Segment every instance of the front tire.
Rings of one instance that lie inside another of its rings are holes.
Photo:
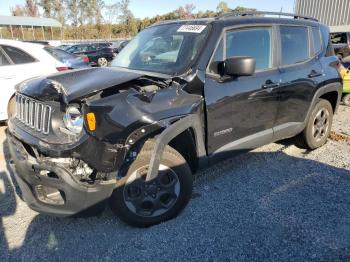
[[[308,121],[306,127],[302,133],[298,137],[298,144],[302,146],[312,150],[318,148],[322,146],[326,143],[327,139],[330,135],[333,118],[333,110],[331,105],[329,101],[323,99],[319,99],[312,111]]]
[[[344,105],[349,106],[350,106],[350,94],[346,94],[342,97],[342,101]]]
[[[160,164],[159,172],[157,178],[152,181],[146,182],[145,180],[152,153],[153,146],[153,142],[147,142],[142,149],[136,159],[129,167],[125,176],[117,182],[117,187],[114,191],[110,199],[110,204],[111,208],[121,220],[131,225],[139,227],[146,227],[157,224],[175,217],[182,211],[187,204],[191,196],[193,183],[191,171],[185,159],[174,149],[166,145]]]

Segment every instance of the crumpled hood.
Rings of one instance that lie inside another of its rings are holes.
[[[95,93],[102,90],[134,80],[142,76],[142,74],[121,69],[115,68],[88,68],[90,69],[74,70],[55,74],[26,81],[16,87],[17,91],[25,95],[41,100],[57,100],[62,95],[65,102],[68,102]]]

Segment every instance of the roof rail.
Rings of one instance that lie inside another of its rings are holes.
[[[312,17],[289,13],[275,12],[258,11],[238,12],[234,12],[225,13],[215,18],[218,20],[230,17],[249,16],[259,16],[266,15],[277,16],[282,17],[280,16],[288,17],[292,17],[295,19],[301,19],[310,20],[318,22],[318,20],[317,19]]]

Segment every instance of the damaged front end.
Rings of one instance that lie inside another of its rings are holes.
[[[81,160],[70,158],[58,158],[45,156],[36,152],[34,154],[34,148],[17,139],[7,129],[7,136],[10,154],[12,158],[11,163],[17,182],[21,189],[24,199],[30,208],[39,212],[59,216],[64,216],[94,214],[104,209],[106,201],[112,193],[116,182],[114,173],[108,173],[98,172],[90,167]]]
[[[174,81],[170,78],[150,76],[108,68],[96,68],[54,75],[47,78],[28,81],[18,86],[16,96],[9,102],[14,105],[8,123],[7,138],[17,180],[26,201],[31,208],[43,213],[67,216],[86,212],[92,207],[103,207],[116,185],[116,180],[123,176],[122,169],[136,158],[139,144],[160,133],[174,122],[189,114],[195,114],[202,119],[203,105],[203,96],[185,91],[187,84],[185,80]],[[94,128],[89,125],[87,115],[93,114]]]

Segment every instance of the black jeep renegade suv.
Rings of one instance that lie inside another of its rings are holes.
[[[274,13],[234,13],[211,19],[171,21],[151,26],[137,35],[114,60],[111,68],[93,68],[61,73],[26,81],[17,86],[17,92],[10,102],[7,135],[15,175],[26,202],[33,209],[43,213],[65,216],[84,214],[103,209],[108,199],[111,207],[123,221],[138,226],[149,226],[175,217],[186,205],[191,197],[193,173],[221,159],[282,139],[296,136],[299,143],[310,149],[318,148],[325,143],[331,129],[333,115],[337,108],[341,94],[341,81],[337,70],[338,62],[331,45],[328,28],[311,18],[285,14],[276,14],[285,18],[273,17]]]

